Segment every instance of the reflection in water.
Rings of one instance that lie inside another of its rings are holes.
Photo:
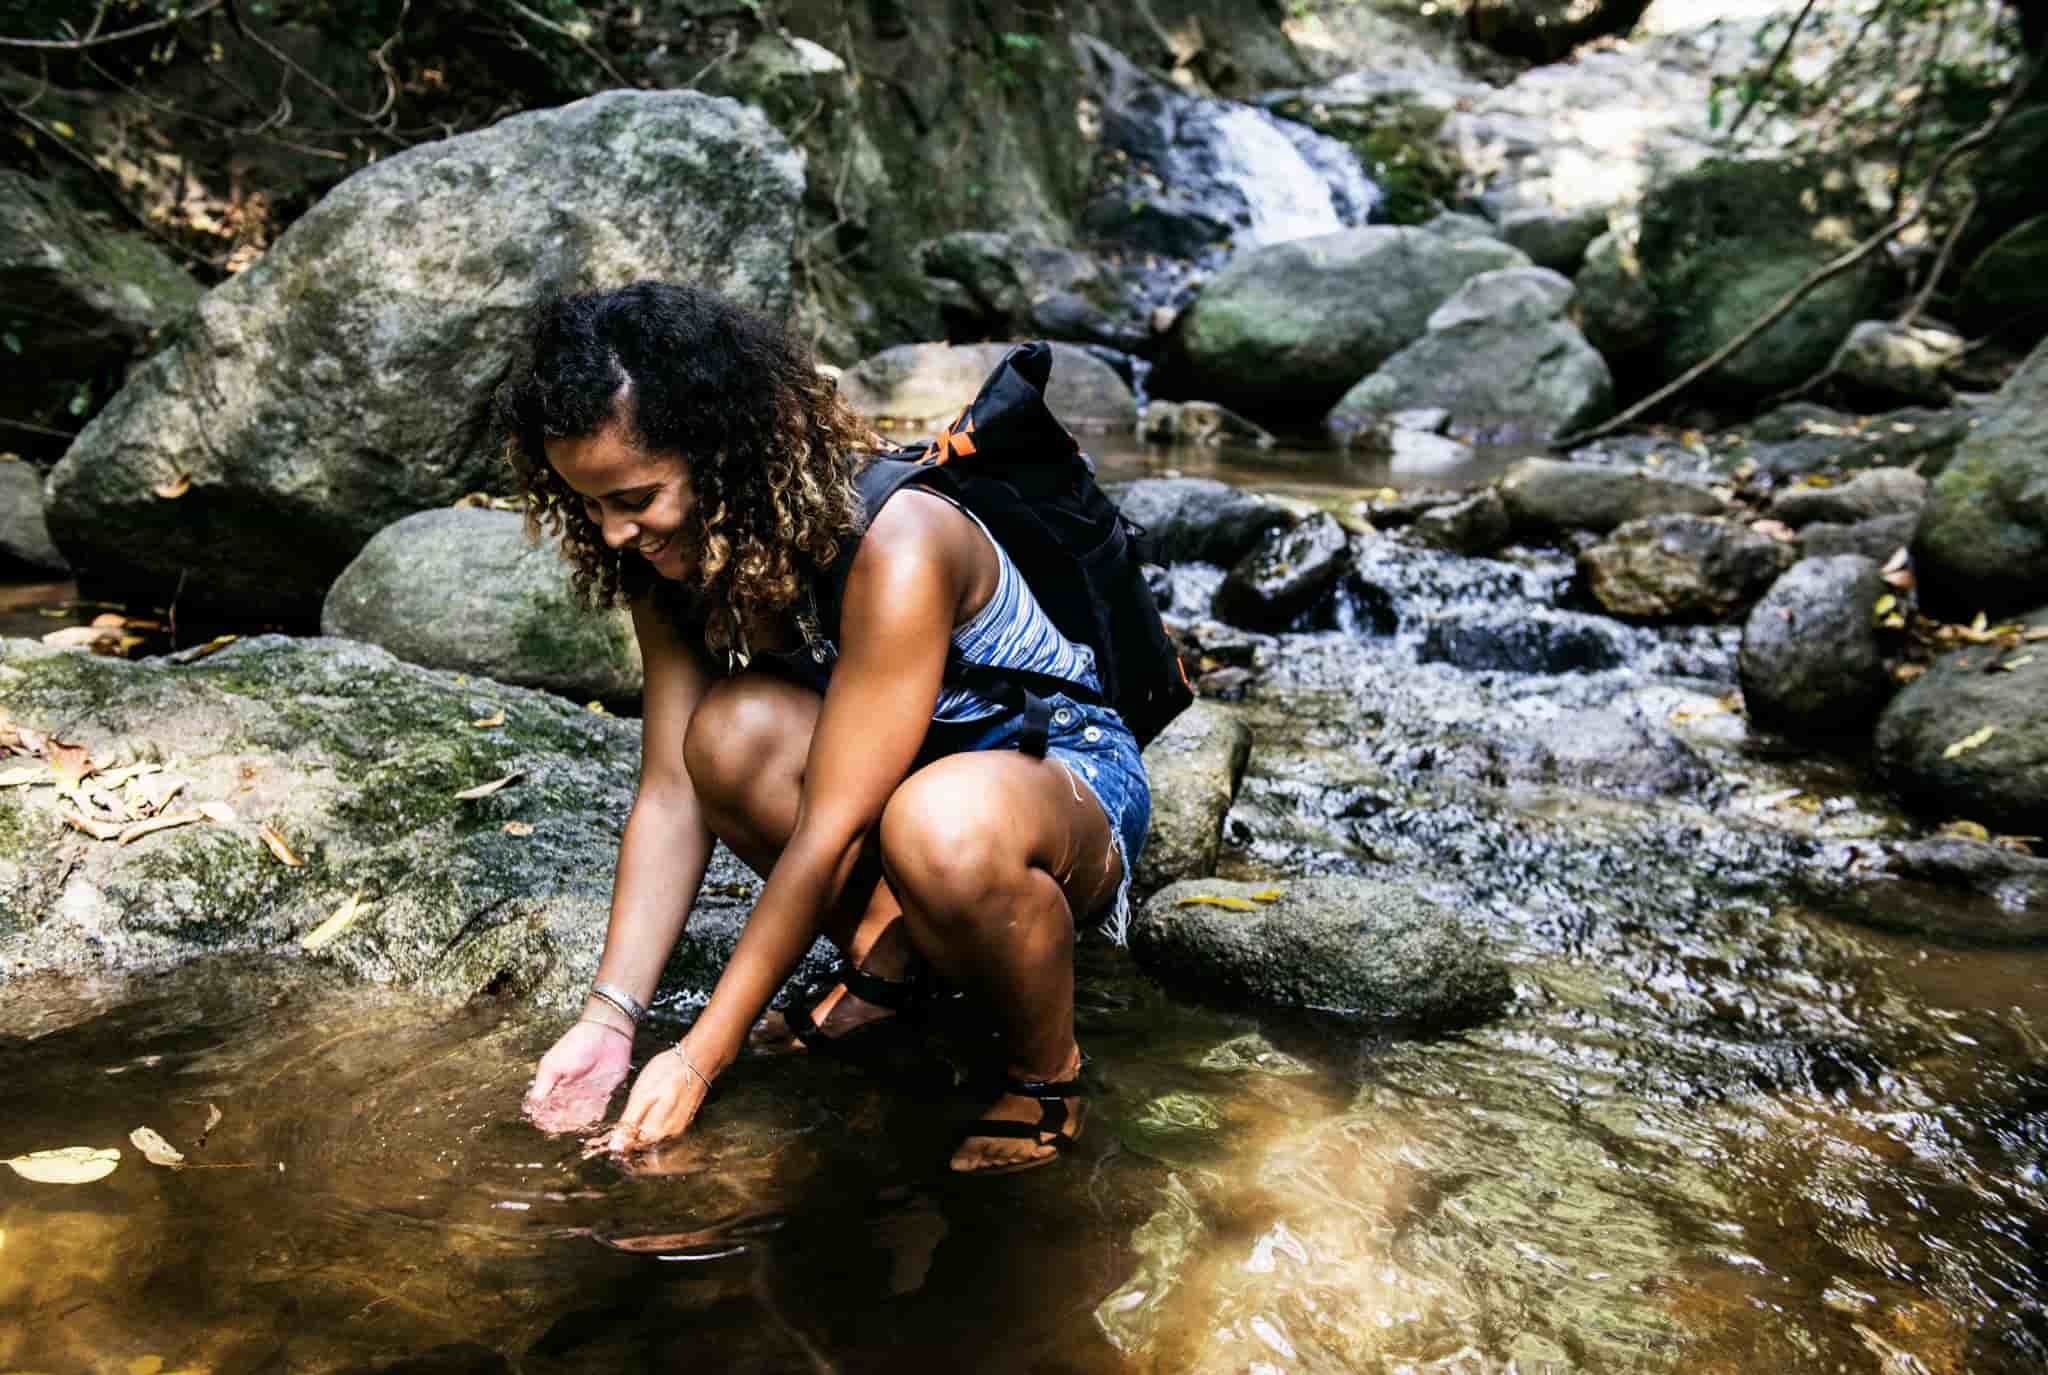
[[[10,984],[0,1013],[0,1154],[65,1145],[120,1145],[122,1165],[110,1178],[77,1188],[0,1178],[0,1370],[371,1370],[429,1352],[409,1369],[859,1371],[944,1365],[993,1371],[2038,1370],[2046,1352],[2040,1247],[2048,1240],[2044,956],[1939,951],[1785,915],[1766,933],[1688,933],[1689,974],[1640,949],[1571,952],[1533,934],[1515,952],[1517,1011],[1495,1027],[1429,1042],[1381,1042],[1324,1023],[1261,1021],[1168,1002],[1116,955],[1089,947],[1083,973],[1084,1034],[1108,1088],[1075,1160],[1009,1181],[954,1181],[941,1174],[949,1123],[975,1108],[934,1081],[910,1090],[801,1058],[748,1060],[722,1084],[698,1131],[644,1171],[584,1158],[576,1139],[544,1137],[518,1118],[520,1093],[553,1028],[504,1005],[451,1010],[319,982],[291,965],[206,962],[167,975],[92,982],[43,976]],[[192,1166],[178,1172],[149,1165],[125,1143],[139,1125],[163,1132]],[[1742,969],[1734,947],[1768,945],[1776,967]]]

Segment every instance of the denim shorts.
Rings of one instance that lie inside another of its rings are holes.
[[[1125,943],[1130,916],[1129,897],[1134,865],[1145,845],[1151,814],[1151,794],[1138,743],[1118,715],[1108,707],[1083,704],[1057,694],[1047,699],[1053,710],[1045,757],[1064,767],[1077,792],[1084,785],[1104,811],[1123,874],[1115,899],[1101,918],[1106,931],[1117,944]],[[993,716],[960,723],[935,723],[914,768],[951,754],[1018,748],[1022,735],[1023,715],[1006,711]]]

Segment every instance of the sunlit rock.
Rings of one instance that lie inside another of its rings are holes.
[[[1579,569],[1593,598],[1610,613],[1633,621],[1720,620],[1748,608],[1797,557],[1792,545],[1735,521],[1690,515],[1646,517],[1617,527],[1606,540],[1579,555]]]
[[[1961,359],[1966,341],[1953,331],[1934,326],[1903,326],[1887,321],[1862,321],[1856,324],[1829,364],[1829,369],[1845,384],[1863,394],[1893,401],[1916,401],[1939,405],[1948,399],[1950,389],[1942,378],[1943,369]]]
[[[1308,610],[1330,589],[1349,565],[1348,534],[1332,515],[1320,513],[1289,529],[1270,532],[1262,543],[1233,567],[1216,593],[1214,608],[1218,618],[1251,630],[1282,629]]]
[[[1186,878],[1204,877],[1214,872],[1222,819],[1231,805],[1252,744],[1252,735],[1242,718],[1228,707],[1207,701],[1196,701],[1145,748],[1144,760],[1152,792],[1151,829],[1134,874],[1134,887],[1142,894]]]
[[[862,360],[840,376],[840,393],[856,411],[901,433],[930,435],[951,422],[973,400],[989,374],[1013,346],[999,343],[956,345],[922,343],[897,346]],[[1113,369],[1085,349],[1053,342],[1051,371],[1046,391],[1047,404],[1065,425],[1078,431],[1131,430],[1138,416],[1134,394]]]
[[[1711,515],[1727,509],[1723,500],[1703,484],[1657,477],[1632,468],[1534,458],[1521,461],[1500,480],[1499,489],[1518,536],[1543,538],[1578,529],[1604,533],[1628,521],[1654,515],[1678,514]]]

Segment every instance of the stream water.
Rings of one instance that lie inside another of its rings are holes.
[[[508,1001],[452,1007],[328,980],[299,961],[215,957],[160,974],[19,976],[0,995],[0,1156],[70,1145],[120,1148],[120,1167],[97,1184],[38,1184],[0,1170],[0,1372],[436,1371],[1061,1372],[2020,1372],[2048,1368],[2048,951],[1955,948],[1835,922],[1794,891],[1794,865],[1835,865],[1842,840],[1888,823],[1841,766],[1739,758],[1667,795],[1492,785],[1489,763],[1442,732],[1500,714],[1539,728],[1642,697],[1644,665],[1704,696],[1727,664],[1719,632],[1646,638],[1627,669],[1543,679],[1418,664],[1411,642],[1327,631],[1265,644],[1281,661],[1244,704],[1260,744],[1226,837],[1226,873],[1261,878],[1309,869],[1423,875],[1503,952],[1517,995],[1507,1016],[1462,1034],[1403,1040],[1330,1020],[1209,1006],[1168,994],[1100,940],[1080,946],[1080,1030],[1103,1087],[1075,1158],[1013,1179],[958,1181],[942,1174],[949,1125],[977,1110],[938,1061],[899,1066],[891,1078],[798,1057],[743,1060],[685,1141],[630,1168],[521,1121],[519,1095],[559,1023]],[[1276,455],[1220,454],[1207,472],[1181,453],[1177,469],[1308,491],[1378,485],[1385,475]],[[1843,804],[1760,825],[1787,767]],[[183,1170],[149,1164],[127,1139],[148,1125],[187,1155]],[[1109,454],[1106,476],[1156,473],[1156,458]],[[1323,710],[1325,680],[1362,705]]]

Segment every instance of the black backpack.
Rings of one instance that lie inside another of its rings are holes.
[[[991,373],[973,401],[935,442],[872,460],[857,479],[869,523],[889,497],[907,485],[918,484],[951,498],[980,519],[1018,568],[1039,604],[1066,638],[1092,649],[1102,692],[1049,676],[949,660],[944,679],[1024,712],[1024,751],[1043,756],[1051,712],[1044,699],[1057,692],[1077,701],[1111,706],[1143,746],[1193,700],[1193,691],[1143,575],[1137,541],[1144,532],[1121,514],[1095,482],[1092,464],[1044,402],[1053,354],[1044,341],[1014,347]],[[818,590],[819,633],[836,641],[841,603],[856,548],[848,548],[821,580]]]

